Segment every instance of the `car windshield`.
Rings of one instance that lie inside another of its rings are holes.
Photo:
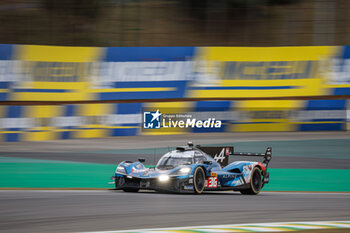
[[[192,157],[174,157],[170,155],[171,156],[166,156],[161,158],[157,165],[157,168],[160,169],[170,169],[183,165],[188,165],[192,164],[193,161]]]

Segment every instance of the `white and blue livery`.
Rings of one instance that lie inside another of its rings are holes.
[[[162,156],[155,167],[151,168],[146,168],[143,163],[145,160],[140,158],[138,162],[124,161],[119,164],[115,172],[114,180],[116,189],[128,192],[136,192],[142,189],[147,189],[166,192],[187,193],[193,193],[200,194],[204,191],[219,191],[228,190],[239,191],[243,194],[258,194],[265,184],[269,182],[269,174],[267,171],[268,164],[271,159],[272,153],[271,147],[267,148],[266,153],[234,153],[234,148],[229,146],[219,147],[207,147],[195,146],[189,142],[187,146],[179,147],[174,150],[167,153]],[[256,156],[265,158],[263,162],[241,161],[236,161],[228,164],[228,156]]]

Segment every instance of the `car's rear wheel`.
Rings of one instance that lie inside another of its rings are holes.
[[[243,190],[239,191],[243,194],[248,195],[256,195],[260,192],[263,185],[262,176],[262,174],[259,168],[257,167],[255,167],[252,172],[251,174],[251,178],[250,187],[251,188]]]
[[[194,181],[194,190],[196,194],[200,194],[204,191],[205,183],[205,175],[204,171],[202,167],[197,167],[194,172],[193,183]]]

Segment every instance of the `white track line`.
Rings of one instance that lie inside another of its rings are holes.
[[[79,233],[126,233],[130,232],[149,233],[174,233],[174,231],[186,233],[186,230],[195,230],[205,232],[213,232],[218,233],[231,231],[232,232],[242,230],[249,232],[277,232],[288,231],[287,227],[296,229],[294,231],[312,229],[346,228],[350,228],[350,221],[319,221],[315,222],[288,222],[266,223],[240,224],[226,225],[197,226],[185,227],[162,228],[144,229],[139,229],[116,231],[106,231],[84,232]]]

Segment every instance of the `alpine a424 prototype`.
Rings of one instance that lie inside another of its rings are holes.
[[[219,147],[208,147],[194,146],[190,141],[187,146],[178,147],[174,150],[163,155],[158,162],[155,168],[147,168],[143,165],[144,159],[139,159],[139,162],[124,161],[119,164],[116,170],[113,178],[115,182],[115,188],[123,190],[127,192],[136,192],[140,189],[149,189],[159,191],[182,193],[195,193],[200,194],[204,191],[219,191],[228,190],[239,191],[243,194],[250,194],[254,195],[259,193],[265,184],[269,182],[269,174],[267,171],[268,164],[272,157],[272,151],[271,146],[267,148],[266,153],[234,153],[234,147],[229,146]],[[228,164],[228,156],[255,156],[264,158],[263,162],[237,161]]]

